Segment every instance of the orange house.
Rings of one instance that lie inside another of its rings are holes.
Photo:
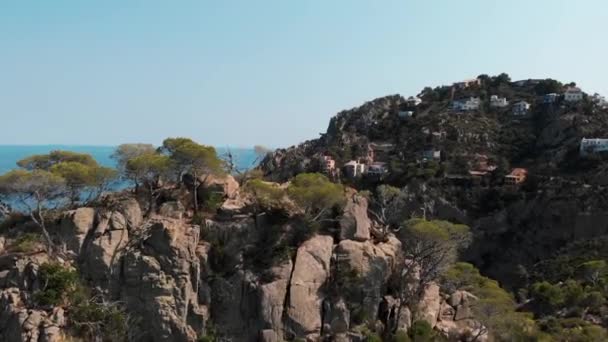
[[[527,169],[521,168],[516,168],[511,171],[511,173],[505,176],[505,184],[510,185],[518,185],[524,182],[526,179],[528,173]]]

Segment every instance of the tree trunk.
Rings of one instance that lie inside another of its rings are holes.
[[[193,174],[193,198],[194,214],[198,214],[198,179],[197,174],[195,171]]]
[[[155,202],[154,190],[152,184],[149,184],[149,198],[148,209],[146,215],[146,217],[149,217],[155,209]]]
[[[30,214],[33,220],[41,229],[44,237],[47,243],[48,253],[50,255],[52,255],[54,251],[54,245],[51,237],[47,229],[45,224],[43,212],[39,195],[37,195],[37,204],[35,212],[33,210]],[[38,216],[36,219],[36,215]]]

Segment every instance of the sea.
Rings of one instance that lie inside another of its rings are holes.
[[[3,174],[13,169],[17,168],[16,162],[28,156],[39,154],[45,154],[55,150],[64,150],[82,153],[87,153],[92,155],[100,165],[111,167],[115,167],[115,162],[111,157],[116,148],[113,146],[96,146],[74,145],[31,145],[26,146],[10,145],[0,145],[0,174]],[[224,156],[228,151],[233,155],[237,167],[242,170],[249,169],[256,166],[256,155],[253,148],[238,148],[216,147],[217,152],[220,157]]]

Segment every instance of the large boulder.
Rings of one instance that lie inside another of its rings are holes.
[[[322,326],[322,305],[325,295],[321,288],[326,281],[330,274],[330,263],[332,254],[333,238],[329,236],[321,235],[317,235],[303,243],[298,249],[293,272],[290,284],[289,301],[287,304],[286,317],[288,326],[287,328],[294,336],[315,339],[319,337]]]
[[[379,307],[385,293],[386,284],[399,262],[401,246],[400,241],[391,235],[385,243],[374,244],[370,241],[362,242],[350,240],[344,240],[339,243],[335,250],[338,268],[340,276],[346,276],[354,278],[341,280],[349,289],[350,298],[348,298],[349,304],[358,307],[367,318],[375,321]]]
[[[234,199],[238,196],[239,190],[239,183],[235,180],[233,176],[229,175],[225,176],[207,175],[200,177],[200,181],[201,195],[205,193],[218,193],[222,194],[224,198],[229,199]]]
[[[95,219],[95,209],[93,208],[84,207],[65,212],[62,217],[59,231],[60,231],[61,240],[65,243],[67,250],[72,252],[77,255],[80,254],[81,249],[87,234],[93,228]]]
[[[197,296],[200,276],[199,256],[196,251],[200,232],[199,227],[186,225],[180,220],[161,219],[151,221],[144,229],[144,236],[138,247],[129,248],[124,254],[122,268],[123,279],[122,296],[129,310],[140,317],[141,331],[146,332],[142,339],[152,341],[194,341],[203,330],[205,322],[204,311],[199,305]]]
[[[340,236],[341,240],[347,239],[361,241],[366,241],[370,239],[370,232],[372,223],[368,216],[368,203],[367,199],[354,193],[348,200],[344,209],[344,213],[340,222]]]
[[[287,260],[280,265],[273,267],[270,271],[270,276],[273,280],[270,282],[260,285],[258,289],[259,295],[260,320],[264,329],[270,329],[275,331],[279,340],[283,340],[283,324],[282,320],[285,301],[291,274],[293,267],[291,260]]]
[[[183,205],[180,201],[169,201],[162,204],[161,205],[158,210],[159,215],[165,217],[175,219],[182,219],[184,215],[185,211],[185,207]]]
[[[423,293],[422,298],[418,306],[420,309],[420,318],[426,321],[433,327],[435,327],[437,323],[441,309],[442,298],[440,293],[440,289],[438,285],[434,283],[429,283],[425,288]]]
[[[99,212],[97,218],[98,224],[88,236],[87,240],[84,245],[80,257],[82,268],[82,272],[85,276],[93,281],[106,287],[111,284],[107,282],[116,280],[120,257],[129,240],[129,220],[121,213],[117,211],[109,212]]]

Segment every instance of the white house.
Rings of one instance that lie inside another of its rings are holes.
[[[453,101],[452,108],[457,111],[469,111],[478,109],[480,106],[481,102],[480,98],[476,97],[471,97],[471,98]]]
[[[408,106],[415,107],[422,103],[422,101],[420,98],[412,96],[410,96],[406,101],[406,103]]]
[[[564,100],[568,102],[577,102],[582,100],[583,98],[583,93],[581,89],[577,87],[569,87],[564,94]]]
[[[507,99],[505,98],[501,98],[497,95],[492,95],[490,99],[490,105],[491,107],[502,108],[508,106],[509,103]]]
[[[365,169],[365,165],[364,163],[360,163],[357,161],[352,160],[350,161],[344,165],[344,171],[346,176],[350,178],[355,178],[359,177],[364,173]]]
[[[518,102],[513,105],[513,115],[520,116],[526,115],[528,112],[531,106],[528,102],[524,101],[519,101],[521,102]]]
[[[593,139],[589,139],[583,138],[580,144],[580,155],[586,155],[592,153],[604,152],[608,151],[608,139],[601,139],[597,138]]]
[[[406,119],[412,117],[414,113],[413,111],[399,111],[398,114],[399,118],[402,119]]]

